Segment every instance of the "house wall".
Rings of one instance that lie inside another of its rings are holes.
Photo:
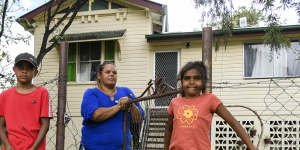
[[[152,77],[149,72],[148,63],[150,58],[148,57],[150,53],[149,50],[145,35],[152,33],[152,27],[151,16],[144,9],[130,8],[124,8],[116,10],[107,10],[91,12],[79,12],[73,23],[67,31],[66,34],[108,31],[126,29],[126,31],[120,42],[121,47],[120,54],[120,58],[116,53],[116,62],[118,73],[118,86],[126,86],[133,90],[138,96],[145,88],[148,81]],[[96,82],[76,83],[67,83],[67,112],[71,117],[71,123],[66,130],[66,147],[73,144],[78,146],[81,136],[81,126],[82,118],[80,114],[80,107],[83,94],[86,89],[95,87]],[[41,72],[35,81],[36,83],[40,83],[54,79],[58,76],[59,58],[59,49],[54,49],[45,56],[41,65]],[[44,27],[43,22],[37,22],[37,27],[34,33],[35,55],[39,54],[39,49],[41,45],[44,31]],[[57,93],[57,82],[45,86],[50,91],[54,106],[53,109],[56,113]],[[51,143],[55,140],[55,128],[51,128],[47,136],[52,136]],[[53,149],[54,144],[47,145],[48,149]],[[52,127],[56,125],[55,120],[51,122]],[[98,15],[98,20],[95,21],[94,15]],[[77,133],[72,133],[75,129]],[[81,19],[83,15],[85,19]]]
[[[201,40],[152,43],[146,43],[145,35],[152,33],[152,28],[151,17],[145,10],[139,9],[130,8],[109,11],[81,12],[67,31],[66,34],[94,32],[126,29],[127,31],[120,41],[121,47],[120,54],[120,58],[116,57],[116,63],[118,71],[118,86],[126,86],[130,88],[138,95],[144,90],[148,81],[154,78],[154,51],[162,51],[175,50],[179,52],[180,59],[179,60],[180,68],[188,62],[202,59]],[[216,52],[213,47],[212,59],[213,71],[212,69],[213,89],[213,93],[217,95],[226,106],[231,105],[242,105],[253,109],[266,120],[274,115],[274,111],[279,116],[287,116],[290,112],[282,109],[282,103],[287,108],[293,108],[299,104],[293,102],[289,102],[289,95],[283,94],[282,89],[275,84],[270,84],[270,79],[247,79],[243,77],[243,42],[250,42],[261,41],[263,37],[240,37],[230,39],[229,44],[225,50],[223,46]],[[88,88],[95,87],[95,82],[87,83],[68,83],[67,90],[67,111],[71,116],[71,120],[66,131],[66,145],[78,145],[81,135],[81,125],[80,106],[83,93]],[[50,81],[58,76],[59,49],[54,49],[47,54],[43,60],[41,67],[41,72],[35,82],[40,83]],[[243,108],[228,108],[239,120],[255,120],[255,125],[260,125],[257,119],[250,111]],[[37,22],[37,27],[34,33],[35,55],[39,54],[39,49],[41,44],[44,31],[43,22]],[[45,85],[49,91],[52,99],[55,111],[57,100],[57,82]],[[298,88],[293,87],[289,88],[291,84],[291,80],[280,80],[280,86],[288,89],[297,93],[293,95],[295,99],[300,99]],[[276,96],[281,103],[273,102],[274,97],[269,96],[271,91]],[[47,135],[55,138],[55,131],[52,127]],[[191,48],[185,48],[185,42],[190,42]],[[293,110],[294,113],[299,115],[299,110]],[[53,120],[50,125],[55,126],[55,120]],[[98,15],[98,21],[92,16]],[[294,79],[294,81],[299,83],[299,78]],[[213,128],[217,128],[215,122]],[[48,147],[54,146],[48,143]],[[48,140],[55,141],[54,138]],[[76,134],[73,130],[77,130]]]
[[[115,30],[126,29],[125,35],[124,35],[122,43],[124,43],[121,47],[121,58],[116,57],[116,62],[118,73],[118,86],[127,86],[132,89],[136,93],[140,93],[147,81],[148,74],[148,70],[147,63],[149,53],[145,35],[151,33],[151,17],[146,16],[145,10],[132,9],[122,9],[127,12],[127,16],[125,20],[121,19],[117,20],[115,13],[111,13],[106,12],[105,16],[100,16],[98,22],[94,22],[94,20],[89,23],[82,23],[80,16],[76,19],[67,31],[66,34],[82,33],[91,32],[110,31]],[[46,55],[47,56],[43,59],[41,72],[39,78],[45,81],[55,78],[58,73],[59,52],[56,48]],[[84,90],[90,87],[95,87],[95,82],[85,83],[68,83],[68,98],[70,102],[75,102],[71,109],[73,115],[80,116],[79,111],[78,111],[81,101]],[[41,40],[44,31],[43,26],[40,21],[34,35],[35,41],[35,54],[39,53],[39,49],[42,41]]]
[[[246,42],[261,42],[264,37],[259,37],[239,37],[229,39],[229,43],[226,49],[222,45],[217,52],[213,46],[212,59],[212,71],[213,93],[219,97],[225,106],[236,105],[240,105],[251,109],[259,115],[263,124],[263,128],[261,128],[261,123],[259,118],[250,110],[243,107],[228,107],[229,110],[245,128],[248,133],[251,127],[256,127],[258,135],[253,137],[251,139],[255,145],[258,143],[261,132],[263,130],[262,139],[263,137],[273,135],[272,140],[282,141],[274,135],[285,134],[282,132],[278,132],[277,129],[280,128],[296,126],[299,124],[297,120],[294,125],[289,125],[287,121],[294,121],[299,119],[296,117],[300,115],[298,101],[300,98],[299,85],[294,83],[300,83],[300,78],[262,79],[248,79],[243,76],[244,69],[243,50],[243,44]],[[201,40],[184,41],[168,42],[150,43],[150,50],[152,51],[149,68],[153,68],[153,54],[155,51],[178,50],[180,53],[180,68],[190,61],[202,60]],[[225,124],[221,118],[216,115],[212,123],[211,132],[212,149],[219,146],[232,147],[238,146],[234,143],[239,139],[233,137],[234,132],[229,130],[228,125]],[[270,148],[270,145],[264,145],[263,140],[258,148],[262,149],[266,147]],[[190,48],[185,47],[185,42],[190,42]],[[286,121],[286,122],[279,125],[277,121]],[[282,145],[278,144],[272,147],[281,147]],[[292,38],[297,36],[295,35],[289,35]],[[290,133],[294,131],[294,130],[288,131]],[[219,136],[221,135],[228,135],[226,136]]]
[[[257,112],[259,113],[265,110],[266,108],[264,100],[269,88],[269,79],[256,79],[244,78],[243,74],[244,70],[243,49],[243,44],[246,42],[261,42],[263,37],[240,37],[238,38],[230,38],[228,47],[221,46],[217,52],[213,46],[212,59],[212,74],[213,86],[216,88],[213,88],[213,93],[217,95],[223,101],[225,105],[233,105],[237,104],[244,105],[248,107],[254,107]],[[155,43],[151,43],[150,49],[152,52],[149,56],[153,58],[149,61],[151,71],[153,72],[153,62],[154,52],[157,51],[178,50],[180,53],[180,68],[190,61],[202,60],[201,40],[193,40],[189,41],[163,42]],[[237,112],[232,112],[238,115],[249,115],[249,112],[244,110],[245,109],[241,109]],[[280,85],[285,86],[289,86],[291,83],[289,79],[285,81],[281,81]],[[186,48],[185,45],[186,42],[190,42],[190,48]],[[289,103],[287,107],[295,105],[295,103]],[[226,88],[220,88],[220,83],[224,83],[223,86]],[[236,84],[244,84],[244,86],[236,86]],[[230,88],[234,83],[236,88]],[[252,83],[257,83],[260,82],[263,82],[259,84],[249,84]],[[299,81],[299,78],[296,78],[295,81]],[[297,94],[295,98],[300,98]],[[290,35],[290,37],[294,37],[294,35]],[[225,83],[230,83],[226,85]],[[285,97],[280,97],[283,99]],[[284,111],[280,113],[284,113]],[[275,110],[275,104],[274,107]]]

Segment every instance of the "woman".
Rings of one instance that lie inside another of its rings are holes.
[[[129,88],[125,87],[120,87],[116,86],[117,78],[117,73],[116,68],[114,64],[105,62],[105,63],[99,65],[99,70],[97,73],[97,88],[87,89],[84,94],[82,103],[81,108],[81,115],[83,116],[82,139],[82,143],[85,149],[92,150],[121,150],[123,143],[123,129],[122,125],[123,119],[123,115],[124,111],[128,111],[129,113],[127,120],[127,129],[126,133],[127,137],[126,149],[130,150],[131,134],[129,130],[129,119],[135,123],[141,122],[143,118],[144,113],[139,103],[134,103],[129,106],[125,103],[129,100],[128,97],[135,98],[134,94]]]

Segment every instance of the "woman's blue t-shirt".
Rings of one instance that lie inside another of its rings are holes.
[[[104,121],[100,122],[95,122],[91,120],[92,117],[95,110],[101,107],[111,107],[117,104],[118,100],[123,97],[127,97],[131,93],[131,98],[135,98],[134,94],[129,88],[125,87],[117,87],[117,92],[114,96],[114,100],[110,100],[110,96],[103,93],[97,88],[87,89],[84,94],[83,99],[81,106],[81,115],[83,116],[82,139],[82,143],[85,148],[89,150],[121,150],[123,142],[123,111],[120,111],[112,117]],[[127,129],[126,133],[127,137],[127,150],[130,150],[130,142],[132,137],[129,128],[130,113],[128,113],[127,124]],[[144,112],[142,108],[137,101],[136,105],[139,109],[144,117]]]

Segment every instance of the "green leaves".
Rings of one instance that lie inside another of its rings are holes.
[[[260,20],[261,21],[265,19],[264,18],[261,12],[262,11],[260,11],[256,9],[248,9],[245,7],[239,7],[237,11],[236,9],[233,13],[233,19],[232,17],[233,22],[233,26],[234,28],[238,28],[240,27],[239,20],[240,18],[245,17],[247,18],[247,22],[248,26],[254,26],[258,24]]]
[[[276,51],[280,49],[285,47],[289,47],[290,45],[290,40],[282,34],[281,35],[279,26],[272,24],[266,29],[266,34],[264,36],[264,44],[269,45],[271,49],[272,50],[276,50]]]
[[[11,86],[15,84],[16,81],[14,77],[14,73],[13,73],[11,68],[12,66],[12,62],[9,56],[5,50],[0,49],[0,91],[4,89],[6,89]]]
[[[200,8],[203,12],[202,14],[204,22],[211,22],[207,25],[214,25],[215,28],[220,29],[220,32],[224,35],[222,40],[221,39],[217,40],[216,47],[220,47],[220,41],[223,41],[226,47],[228,41],[227,39],[232,35],[231,32],[233,28],[239,27],[239,18],[243,17],[247,17],[247,23],[250,27],[256,25],[260,21],[264,21],[268,24],[264,38],[264,44],[271,46],[271,50],[277,50],[281,48],[290,46],[290,41],[288,38],[281,34],[279,26],[280,24],[278,16],[279,16],[278,12],[283,12],[278,10],[290,8],[295,8],[297,11],[300,18],[300,4],[299,0],[281,0],[275,5],[276,0],[249,0],[246,2],[251,2],[251,6],[247,10],[246,7],[239,8],[238,10],[234,10],[233,0],[194,0],[196,8]],[[263,16],[268,16],[267,18],[263,18]]]
[[[28,35],[24,35],[28,33],[17,33],[14,31],[13,24],[16,23],[15,17],[14,15],[18,12],[16,11],[22,10],[22,6],[20,5],[19,4],[19,0],[1,0],[0,3],[0,27],[1,25],[0,32],[0,84],[0,91],[9,87],[15,84],[15,80],[13,71],[12,70],[13,63],[8,54],[8,50],[14,51],[13,50],[15,49],[7,49],[7,48],[10,44],[14,44],[22,42],[26,43],[30,39]]]
[[[289,47],[290,45],[290,40],[282,34],[281,35],[280,28],[278,22],[278,17],[277,17],[274,15],[269,15],[267,19],[268,19],[269,25],[268,23],[268,28],[264,31],[266,32],[264,36],[264,44],[269,45],[271,49],[272,50],[276,50],[276,51],[280,49],[285,47]]]

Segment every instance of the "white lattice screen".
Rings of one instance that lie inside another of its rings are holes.
[[[264,120],[264,116],[262,118],[264,121],[264,130],[262,138],[260,144],[258,148],[260,150],[300,150],[300,120],[295,118],[290,118],[286,116],[284,120]],[[247,149],[245,145],[239,145],[238,142],[240,139],[224,120],[216,116],[215,116],[212,123],[211,134],[211,140],[212,150],[245,150]],[[249,135],[251,127],[255,127],[257,130],[257,135],[250,137],[255,146],[257,145],[261,131],[259,121],[254,117],[248,116],[248,117],[245,116],[241,117],[236,117],[237,119],[246,130]],[[265,144],[264,139],[268,136],[271,140],[271,144]]]
[[[299,119],[297,120],[272,120],[268,121],[268,126],[270,136],[272,140],[270,145],[268,149],[273,150],[300,150],[300,121]]]
[[[240,138],[238,137],[237,136],[233,130],[225,121],[220,118],[216,116],[215,116],[212,123],[211,134],[211,141],[212,149],[217,150],[246,150],[246,148],[244,145],[240,146],[239,145]],[[254,119],[248,118],[243,117],[241,118],[237,118],[241,125],[246,129],[247,133],[249,133],[251,128],[254,127],[259,127],[260,125],[257,119],[252,117]],[[258,137],[256,136],[252,137],[251,138],[252,142],[256,144],[258,140]],[[261,131],[259,129],[257,133]]]

